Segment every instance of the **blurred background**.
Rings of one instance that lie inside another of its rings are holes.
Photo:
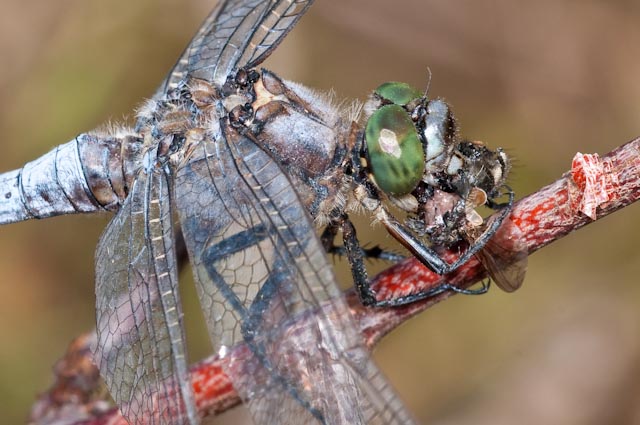
[[[569,168],[575,151],[603,154],[640,134],[640,3],[632,0],[603,1],[537,0],[410,0],[391,2],[380,0],[320,0],[264,65],[284,77],[320,90],[334,90],[338,99],[365,99],[370,90],[386,80],[400,80],[424,88],[429,67],[433,75],[430,94],[451,102],[465,137],[503,147],[516,159],[511,183],[519,198],[556,179]],[[482,297],[457,296],[411,320],[383,340],[374,353],[377,361],[421,423],[562,424],[640,424],[640,247],[640,206],[634,205],[547,247],[530,258],[528,275],[522,290],[510,295],[494,290]],[[211,1],[125,0],[4,0],[0,17],[0,170],[9,171],[86,131],[108,122],[131,122],[134,108],[153,92],[215,2]],[[6,226],[0,229],[0,404],[4,423],[24,423],[35,396],[51,383],[51,368],[72,338],[94,327],[93,250],[110,216],[67,216]],[[188,271],[183,274],[190,347],[194,360],[208,354]],[[375,243],[388,244],[389,238],[377,227],[374,234],[360,223]],[[235,423],[241,408],[216,423]],[[340,280],[349,285],[350,277],[341,274]]]

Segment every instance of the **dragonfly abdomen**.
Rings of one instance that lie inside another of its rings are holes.
[[[58,146],[48,153],[16,170],[0,174],[0,224],[16,222],[34,218],[44,218],[58,215],[104,211],[117,211],[127,195],[129,185],[140,166],[140,162],[143,140],[135,135],[104,136],[91,134],[81,134],[75,139],[65,144]]]

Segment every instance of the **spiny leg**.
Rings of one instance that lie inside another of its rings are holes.
[[[342,224],[328,224],[325,228],[321,236],[321,242],[327,253],[333,255],[337,255],[341,257],[347,257],[347,252],[345,246],[340,246],[335,244],[335,237],[340,229]],[[394,263],[405,259],[407,256],[392,251],[383,249],[380,245],[375,245],[368,248],[360,246],[360,250],[364,258],[387,261]]]
[[[421,292],[387,300],[377,300],[375,292],[371,286],[364,262],[365,257],[385,258],[379,254],[380,249],[376,247],[369,251],[361,247],[357,237],[355,228],[345,214],[337,223],[327,226],[322,235],[323,245],[327,251],[341,255],[346,255],[351,267],[355,287],[363,304],[367,306],[398,306],[425,299],[449,290],[462,294],[477,295],[487,293],[491,281],[483,281],[481,287],[476,289],[460,288],[451,284],[445,283]],[[493,209],[501,209],[495,220],[491,222],[487,229],[480,235],[454,263],[449,264],[440,257],[435,250],[424,245],[398,223],[389,219],[385,223],[390,232],[406,242],[405,246],[426,266],[433,271],[441,275],[454,271],[471,259],[473,255],[480,251],[496,232],[504,220],[511,211],[514,199],[514,192],[507,187],[509,199],[506,203],[498,204],[493,201],[487,202],[488,206]],[[334,246],[334,240],[339,228],[343,232],[343,247]]]
[[[412,232],[392,217],[384,210],[380,209],[378,217],[392,236],[395,238],[429,269],[440,275],[451,273],[470,260],[477,252],[481,250],[497,231],[501,224],[511,211],[514,199],[514,194],[511,190],[508,194],[510,199],[497,214],[495,219],[490,222],[486,229],[462,254],[455,262],[449,263],[442,259],[438,253],[431,247],[424,245],[422,241],[416,238]]]
[[[330,239],[333,244],[333,236],[337,233],[338,226],[342,231],[343,237],[343,247],[340,248],[345,254],[349,262],[354,281],[354,285],[363,305],[376,307],[391,306],[400,306],[436,295],[449,290],[460,293],[472,295],[481,294],[487,292],[488,288],[488,284],[483,283],[483,287],[476,289],[464,289],[445,283],[421,292],[391,299],[385,300],[378,300],[369,280],[364,261],[365,256],[357,237],[355,228],[346,215],[341,218],[339,225],[337,222],[330,230],[325,229],[322,236],[323,244]]]

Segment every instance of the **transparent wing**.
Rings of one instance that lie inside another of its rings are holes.
[[[227,0],[220,3],[204,22],[158,91],[156,97],[175,87],[188,76],[199,78],[221,85],[225,82],[228,75],[233,71],[243,67],[255,67],[267,58],[311,5],[313,0]]]
[[[202,305],[215,349],[223,356],[231,350],[240,350],[236,355],[245,360],[228,364],[227,371],[258,424],[297,424],[316,423],[339,424],[409,424],[411,420],[392,390],[371,360],[354,323],[308,215],[287,178],[274,161],[251,141],[223,125],[214,139],[204,141],[196,147],[188,163],[176,175],[176,202]],[[243,349],[233,347],[244,340]]]
[[[502,225],[496,233],[476,255],[494,281],[500,288],[506,292],[513,292],[521,287],[526,273],[528,262],[528,255],[527,248],[522,233],[512,221],[506,218]]]
[[[124,205],[108,226],[101,238],[96,253],[97,342],[95,359],[110,392],[125,418],[132,424],[194,424],[198,423],[187,366],[179,297],[168,182],[165,173],[155,170],[143,170],[138,176]]]

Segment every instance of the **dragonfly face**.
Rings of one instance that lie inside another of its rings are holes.
[[[257,423],[411,424],[411,419],[371,360],[340,291],[324,251],[334,249],[333,238],[340,229],[363,303],[380,305],[369,287],[360,246],[349,218],[350,211],[363,208],[384,224],[391,234],[436,272],[445,273],[480,251],[507,216],[506,208],[476,236],[481,224],[467,219],[481,192],[491,207],[509,169],[503,152],[493,152],[472,143],[458,141],[452,116],[445,102],[429,99],[405,84],[391,83],[378,87],[367,107],[367,123],[362,123],[357,109],[342,109],[303,86],[283,80],[271,72],[257,69],[311,5],[311,1],[222,0],[209,16],[155,95],[139,110],[136,128],[113,134],[94,133],[81,136],[20,169],[0,176],[3,198],[0,208],[0,223],[78,212],[118,211],[101,238],[96,254],[97,341],[96,362],[115,401],[130,423],[195,424],[198,419],[188,373],[178,285],[175,216],[185,242],[213,346],[223,356],[241,342],[249,347],[246,362],[226,369]],[[476,240],[457,263],[450,265],[439,259],[429,244],[451,244],[467,236]],[[439,192],[451,194],[456,201],[433,219],[426,213]],[[398,221],[391,210],[400,207],[409,217]],[[325,228],[321,239],[314,233],[319,226]]]

